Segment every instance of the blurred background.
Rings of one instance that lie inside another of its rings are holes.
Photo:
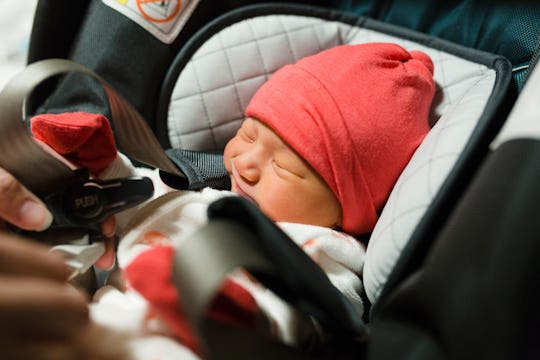
[[[7,81],[25,66],[30,33],[32,24],[34,11],[38,0],[0,0],[0,89],[2,89]]]

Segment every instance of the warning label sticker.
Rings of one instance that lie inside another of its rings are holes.
[[[101,0],[105,4],[116,10],[132,20],[141,26],[161,41],[168,44],[175,40],[200,0],[171,0],[167,1],[159,0]]]

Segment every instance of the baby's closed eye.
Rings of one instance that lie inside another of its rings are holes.
[[[243,129],[242,128],[239,132],[240,138],[245,141],[249,143],[253,143],[255,140],[255,136],[247,131],[246,131]]]
[[[271,161],[274,168],[274,170],[279,174],[281,174],[287,176],[292,176],[290,175],[300,178],[305,178],[301,175],[301,171],[293,165],[292,164],[288,164],[282,161],[276,161],[275,159]]]

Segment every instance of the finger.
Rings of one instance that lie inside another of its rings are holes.
[[[77,360],[78,350],[71,347],[67,344],[59,342],[48,342],[42,341],[38,343],[32,342],[32,339],[21,341],[13,341],[11,338],[10,341],[0,341],[0,345],[2,349],[2,355],[7,359],[23,359],[46,360]]]
[[[66,265],[63,257],[58,254],[49,252],[48,246],[11,234],[0,231],[0,273],[15,275],[30,276],[41,278],[47,278],[61,282],[65,281],[70,276],[70,270]]]
[[[85,359],[84,355],[80,354],[80,350],[75,347],[68,341],[55,341],[39,340],[31,338],[25,339],[8,339],[0,340],[0,347],[2,350],[2,357],[8,359],[22,359],[45,360],[72,360]]]
[[[67,284],[62,284],[44,279],[40,279],[20,277],[13,277],[2,275],[0,279],[0,327],[0,334],[16,334],[21,336],[46,337],[52,339],[60,339],[69,337],[76,331],[89,323],[89,317],[87,301],[84,295]]]
[[[43,203],[34,195],[29,191],[8,172],[0,167],[0,217],[9,222],[17,226],[26,230],[43,230],[50,226],[53,219],[51,214]]]
[[[2,359],[63,360],[99,359],[104,360],[133,359],[133,357],[127,347],[128,343],[128,337],[123,333],[95,325],[91,325],[74,334],[71,338],[60,341],[32,337],[13,339],[15,341],[3,341],[0,338],[0,349],[2,349]]]
[[[115,238],[113,237],[103,239],[105,246],[105,253],[95,262],[95,266],[101,269],[108,270],[114,266],[115,262]]]
[[[108,238],[112,237],[115,235],[116,227],[116,220],[114,216],[109,216],[101,225],[101,227],[102,235]]]

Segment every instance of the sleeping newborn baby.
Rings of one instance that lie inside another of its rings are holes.
[[[160,182],[157,172],[134,167],[126,157],[117,153],[108,120],[100,115],[84,113],[44,114],[32,118],[32,131],[36,137],[70,160],[90,168],[93,162],[101,165],[92,171],[100,178],[122,177],[140,173],[151,174],[157,190],[156,199],[144,205],[117,215],[117,224],[122,233],[117,252],[118,264],[123,280],[117,288],[108,287],[101,290],[97,301],[89,306],[96,323],[125,335],[129,357],[136,359],[196,358],[202,349],[179,305],[180,295],[173,284],[171,270],[174,251],[181,251],[182,240],[207,222],[206,210],[209,204],[224,196],[242,196],[253,202],[295,241],[326,273],[333,284],[346,296],[359,312],[363,312],[361,279],[365,248],[357,236],[370,233],[398,177],[429,130],[428,115],[435,91],[432,60],[420,51],[408,51],[393,43],[368,43],[356,45],[342,45],[302,59],[277,71],[254,95],[246,110],[246,117],[238,131],[224,148],[224,164],[231,177],[232,190],[173,191]],[[266,332],[288,344],[314,349],[324,342],[325,334],[314,321],[292,308],[241,269],[227,277],[208,315],[218,321]],[[77,138],[77,132],[90,129],[93,136],[72,143],[72,148],[65,149],[66,137]]]

